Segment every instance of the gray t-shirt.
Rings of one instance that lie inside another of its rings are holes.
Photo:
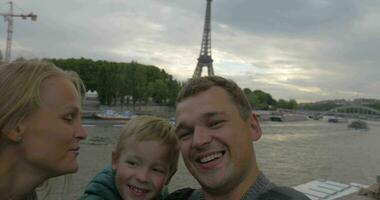
[[[253,200],[257,198],[258,196],[275,187],[275,185],[270,182],[269,179],[267,179],[263,173],[260,173],[256,181],[250,188],[247,192],[240,200]],[[205,200],[204,194],[202,189],[198,189],[194,191],[190,197],[189,200]]]

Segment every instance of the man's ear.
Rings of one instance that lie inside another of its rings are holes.
[[[262,134],[262,131],[257,118],[255,114],[253,112],[249,117],[250,128],[251,134],[250,134],[252,141],[256,141],[260,139]]]
[[[112,153],[112,169],[115,171],[117,167],[117,155],[114,150]]]

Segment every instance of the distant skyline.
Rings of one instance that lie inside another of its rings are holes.
[[[212,0],[212,54],[215,74],[229,78],[237,82],[242,88],[259,89],[269,93],[276,99],[295,99],[299,102],[319,101],[330,99],[380,98],[380,55],[380,1],[366,0],[291,0],[285,1],[265,0]],[[18,57],[33,58],[78,58],[82,57],[97,60],[106,60],[120,62],[137,61],[144,64],[150,64],[160,67],[177,79],[183,81],[192,76],[200,50],[206,4],[206,0],[179,1],[167,0],[74,0],[66,1],[50,0],[14,0],[14,13],[26,13],[33,12],[39,16],[36,22],[15,18],[12,51],[12,60]],[[0,26],[0,48],[4,57],[7,24],[1,19]],[[8,12],[9,8],[8,1],[0,0],[0,13]]]

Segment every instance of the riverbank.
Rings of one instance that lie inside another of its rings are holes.
[[[380,139],[380,123],[371,122],[369,131],[365,132],[350,130],[343,124],[333,124],[325,122],[311,120],[302,122],[284,122],[280,123],[266,122],[261,123],[263,132],[263,136],[259,142],[254,143],[258,164],[261,170],[274,182],[279,185],[295,186],[320,178],[346,183],[355,182],[365,184],[370,184],[374,182],[374,177],[380,173],[380,168],[378,168],[380,147],[378,143]],[[78,160],[80,170],[67,178],[66,189],[63,178],[59,178],[50,182],[50,194],[45,200],[75,200],[82,194],[87,184],[98,171],[111,163],[111,154],[119,137],[120,127],[108,122],[83,120],[83,124],[96,125],[85,127],[88,134],[86,141],[81,142],[81,148]],[[187,171],[185,166],[180,158],[179,168],[169,185],[170,191],[185,187],[200,187]]]
[[[105,110],[110,109],[119,112],[129,111],[134,113],[138,115],[152,115],[161,117],[166,118],[170,118],[174,116],[175,112],[175,108],[170,106],[150,105],[129,106],[123,106],[125,107],[117,106],[105,106],[101,105],[103,106],[93,107],[84,107],[83,111],[82,112],[82,117],[86,118],[90,118],[94,116],[94,114],[102,110]]]

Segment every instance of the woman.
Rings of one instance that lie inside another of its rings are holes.
[[[0,72],[0,195],[0,199],[22,200],[27,199],[37,199],[34,190],[46,180],[50,178],[77,171],[78,165],[76,161],[79,151],[79,141],[86,138],[86,134],[80,123],[80,107],[83,88],[83,84],[77,74],[64,71],[49,63],[40,61],[26,61],[0,65]]]

